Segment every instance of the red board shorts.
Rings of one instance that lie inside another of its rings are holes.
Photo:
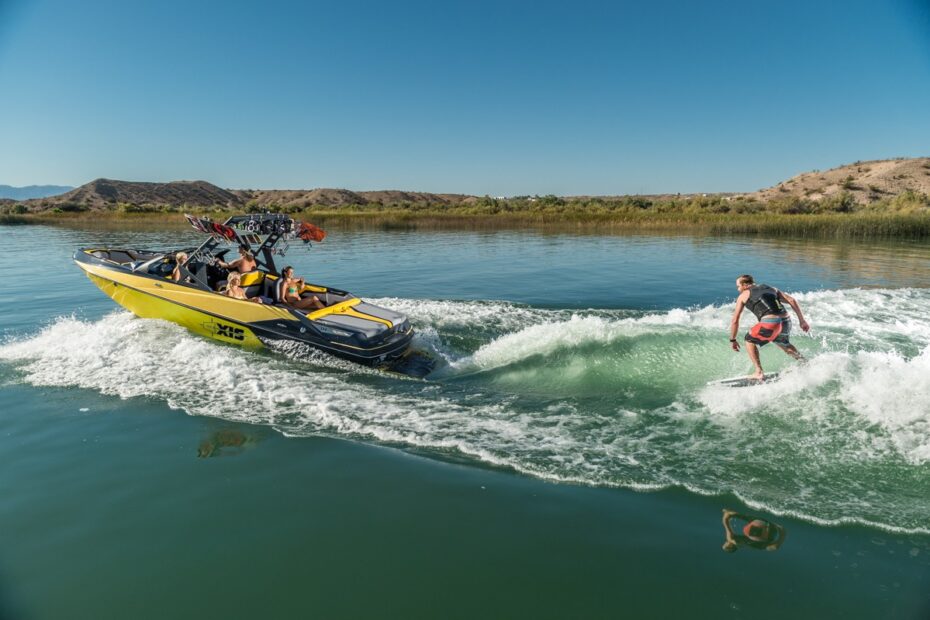
[[[791,323],[789,318],[785,317],[764,317],[760,322],[753,326],[745,336],[745,341],[753,343],[760,346],[773,342],[781,346],[790,346],[789,337]]]

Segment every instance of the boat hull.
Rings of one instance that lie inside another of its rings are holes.
[[[219,340],[252,348],[263,348],[262,342],[248,326],[226,318],[221,319],[215,315],[199,311],[100,276],[87,272],[88,278],[117,303],[141,318],[167,320],[178,324],[198,334]]]
[[[287,307],[239,300],[159,277],[134,273],[130,269],[96,258],[86,250],[77,250],[73,259],[92,282],[117,303],[139,317],[166,320],[179,324],[195,333],[224,342],[250,348],[262,348],[265,341],[294,341],[361,364],[380,365],[401,358],[408,350],[413,337],[413,329],[389,334],[385,342],[366,347],[326,340],[315,333],[312,319]],[[353,315],[358,314],[353,308],[360,300],[352,300],[318,312]]]

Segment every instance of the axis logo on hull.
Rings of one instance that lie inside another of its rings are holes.
[[[211,320],[202,324],[203,328],[214,336],[227,338],[239,341],[244,341],[244,329],[217,322]]]

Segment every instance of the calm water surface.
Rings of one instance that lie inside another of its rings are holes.
[[[0,264],[11,277],[0,301],[0,496],[0,616],[126,618],[245,616],[388,617],[779,617],[923,618],[930,612],[930,314],[930,251],[923,244],[838,243],[681,237],[579,235],[523,232],[335,230],[312,250],[294,246],[286,258],[300,274],[409,314],[418,331],[417,346],[437,357],[438,369],[427,382],[400,378],[318,355],[243,351],[194,336],[173,324],[135,319],[97,289],[70,261],[74,248],[91,245],[168,248],[199,243],[196,232],[4,227],[7,250]],[[784,371],[780,382],[738,390],[709,386],[706,382],[749,371],[746,355],[731,353],[726,339],[736,275],[746,272],[796,295],[815,330],[794,340],[809,360],[800,367],[769,346],[762,353],[767,369]],[[721,552],[720,508],[726,506],[769,516],[787,527],[789,540],[779,552]]]

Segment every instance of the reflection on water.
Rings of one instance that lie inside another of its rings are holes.
[[[198,458],[207,458],[221,456],[228,456],[238,454],[248,445],[255,442],[255,438],[251,437],[240,431],[233,429],[222,429],[213,433],[199,444],[197,454]]]
[[[781,547],[786,538],[786,531],[784,527],[771,521],[724,508],[722,522],[725,534],[725,541],[722,547],[725,552],[732,553],[743,547],[759,550],[776,551]]]
[[[437,299],[504,300],[548,307],[587,308],[671,309],[733,302],[733,279],[743,272],[790,292],[863,287],[930,288],[930,248],[919,242],[866,242],[748,237],[744,238],[662,234],[622,234],[586,229],[512,229],[387,231],[344,220],[325,224],[329,235],[324,243],[292,246],[285,261],[316,282],[347,290],[364,297],[396,297]],[[71,251],[84,245],[119,246],[160,250],[199,245],[203,236],[185,224],[168,226],[161,223],[120,221],[95,224],[73,222],[71,228],[40,226],[4,227],[14,257],[18,244],[25,250],[40,242],[50,254],[36,258],[48,267],[49,284],[67,289],[82,282],[70,264]]]
[[[840,289],[852,286],[930,287],[930,252],[925,243],[913,242],[869,242],[753,239],[751,247],[781,255],[783,261],[801,267],[816,268],[832,275],[838,282]]]
[[[779,263],[798,265],[830,273],[839,286],[930,286],[930,254],[926,243],[911,241],[814,240],[782,238],[713,236],[673,231],[631,231],[625,228],[585,224],[530,225],[471,220],[449,222],[444,220],[414,222],[394,219],[345,219],[319,218],[317,222],[348,239],[360,239],[434,236],[447,239],[466,237],[476,242],[519,236],[535,238],[548,249],[555,249],[564,241],[601,238],[639,245],[644,241],[674,245],[685,243],[692,245],[696,251],[713,251],[714,246],[736,254],[767,257]],[[138,219],[64,220],[54,228],[78,232],[82,238],[102,232],[101,240],[120,243],[119,238],[132,242],[141,235],[151,245],[153,236],[167,246],[199,243],[203,239],[179,216],[164,220]],[[49,228],[43,226],[19,228],[24,232]]]

